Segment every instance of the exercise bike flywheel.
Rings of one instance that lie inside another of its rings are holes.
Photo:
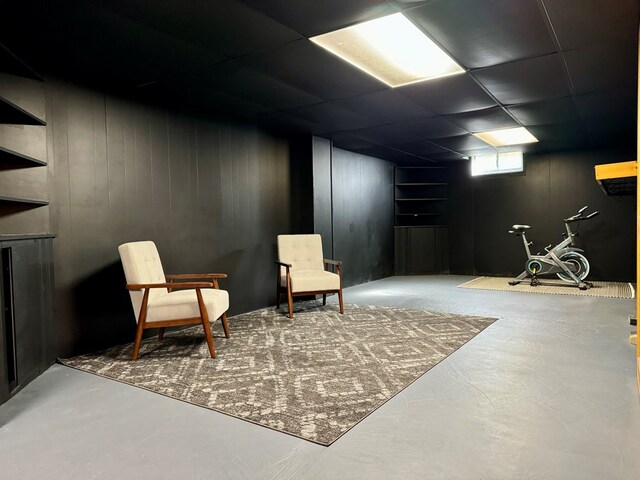
[[[540,261],[539,261],[535,259],[532,259],[526,262],[526,270],[529,275],[534,276],[540,273],[543,267]]]

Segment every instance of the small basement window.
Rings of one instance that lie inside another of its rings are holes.
[[[521,172],[523,171],[523,152],[508,152],[504,153],[500,153],[471,156],[471,172],[472,176]]]

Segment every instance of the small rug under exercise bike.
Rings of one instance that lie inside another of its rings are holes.
[[[192,327],[166,335],[161,343],[156,337],[144,340],[138,362],[131,361],[132,344],[117,346],[98,353],[61,360],[63,364],[223,413],[324,445],[329,445],[368,415],[494,322],[494,318],[478,317],[371,306],[345,305],[345,315],[340,315],[336,305],[318,306],[315,301],[312,306],[296,312],[292,321],[273,307],[230,318],[231,339],[224,339],[220,322],[213,324],[217,359],[210,359],[201,327]]]
[[[593,287],[586,290],[581,290],[575,286],[561,281],[551,279],[547,280],[541,278],[541,284],[534,287],[530,285],[530,280],[526,280],[517,285],[511,286],[508,282],[514,278],[502,277],[479,277],[458,286],[460,288],[502,291],[509,291],[546,294],[567,295],[631,299],[635,298],[635,291],[632,284],[620,282],[609,282],[593,281]]]

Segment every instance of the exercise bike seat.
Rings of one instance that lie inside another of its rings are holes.
[[[512,230],[518,232],[522,232],[526,230],[531,229],[532,227],[528,225],[521,225],[517,224],[512,226]]]

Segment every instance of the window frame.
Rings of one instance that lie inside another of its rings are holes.
[[[497,152],[493,154],[470,155],[470,164],[469,168],[470,176],[474,178],[493,177],[497,177],[517,175],[524,175],[525,171],[524,152],[516,151],[509,152]],[[475,174],[473,172],[473,166],[474,158],[483,156],[488,155],[496,155],[496,164],[499,168],[499,159],[500,155],[510,154],[517,153],[521,154],[522,162],[522,170],[515,170],[511,169],[507,170],[496,170],[485,173]]]

